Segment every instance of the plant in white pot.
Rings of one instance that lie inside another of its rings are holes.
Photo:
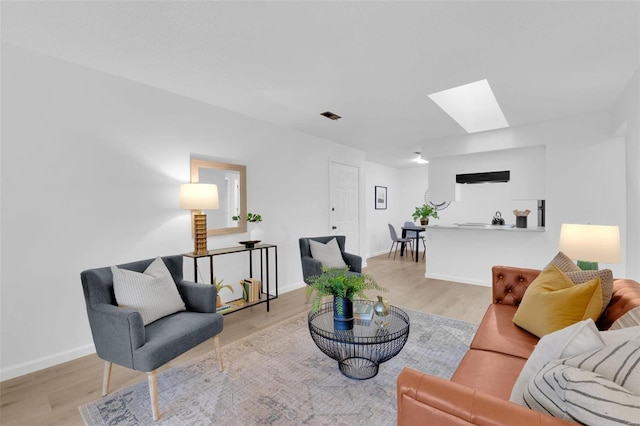
[[[246,221],[248,225],[248,230],[251,240],[256,241],[262,240],[264,232],[258,225],[262,221],[262,217],[260,214],[248,212],[246,217]],[[236,221],[240,221],[242,218],[238,215],[232,216],[232,220]]]

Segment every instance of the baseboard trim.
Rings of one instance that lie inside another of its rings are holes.
[[[0,370],[0,381],[4,381],[44,369],[88,355],[95,353],[95,346],[92,344],[88,344],[80,347],[41,358],[23,363]]]
[[[452,276],[429,273],[427,272],[425,275],[426,278],[436,279],[441,280],[450,281],[467,284],[482,286],[487,287],[491,287],[491,282],[488,281],[472,279],[465,277]]]

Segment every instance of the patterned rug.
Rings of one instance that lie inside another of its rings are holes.
[[[339,372],[337,362],[327,357],[316,347],[309,334],[306,314],[295,317],[222,348],[225,371],[219,373],[213,354],[195,359],[158,374],[159,401],[161,416],[159,421],[153,423],[146,379],[128,388],[114,392],[97,401],[78,407],[86,425],[251,425],[396,425],[396,379],[403,367],[408,366],[423,372],[449,379],[468,348],[477,326],[466,322],[414,311],[406,310],[411,320],[409,339],[400,354],[380,366],[378,375],[368,380],[355,380],[347,378]]]

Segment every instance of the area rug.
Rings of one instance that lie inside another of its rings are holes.
[[[407,343],[399,355],[380,365],[378,376],[367,380],[352,380],[340,374],[337,362],[324,355],[315,345],[309,334],[306,314],[295,317],[221,348],[226,370],[219,372],[214,355],[206,355],[170,369],[158,375],[159,400],[161,419],[155,423],[152,418],[148,387],[145,380],[78,408],[87,425],[275,425],[396,425],[396,380],[403,367],[407,366],[435,376],[450,378],[467,350],[478,326],[466,322],[414,311],[406,310],[410,317],[410,333]]]

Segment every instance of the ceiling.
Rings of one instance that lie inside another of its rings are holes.
[[[217,2],[52,1],[46,2],[1,2],[2,41],[179,94],[365,151],[368,160],[395,167],[413,167],[414,152],[438,140],[466,133],[426,96],[431,93],[487,78],[511,127],[590,112],[610,109],[639,64],[640,36],[640,2],[557,2],[553,1],[363,2]],[[328,110],[344,117],[334,122],[319,114]]]

